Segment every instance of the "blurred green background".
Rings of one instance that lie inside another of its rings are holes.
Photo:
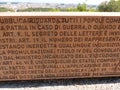
[[[57,8],[34,8],[30,7],[32,8],[19,9],[15,10],[10,8],[2,7],[0,5],[0,12],[119,12],[120,10],[120,0],[115,1],[117,0],[111,0],[109,1],[105,1],[98,5],[94,7],[90,7],[88,8],[89,5],[85,4],[87,3],[85,2],[81,4],[82,3],[77,4],[77,7],[73,8],[59,8],[61,7]]]

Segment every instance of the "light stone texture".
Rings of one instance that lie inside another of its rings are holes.
[[[95,79],[72,79],[56,80],[46,80],[30,81],[18,81],[0,82],[0,90],[120,90],[120,78],[95,78],[97,79],[93,78]]]
[[[2,12],[1,14],[0,12],[0,16],[120,16],[120,13],[118,12]]]

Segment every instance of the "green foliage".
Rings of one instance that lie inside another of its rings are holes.
[[[51,8],[28,8],[26,9],[19,10],[17,11],[24,12],[42,12],[40,11],[44,12],[42,11],[46,12],[54,10]]]
[[[2,7],[0,7],[0,12],[13,12],[13,10],[11,9],[6,8]]]
[[[78,11],[77,8],[68,8],[67,11],[71,12],[75,12]]]
[[[75,8],[28,8],[26,9],[18,10],[18,12],[72,12],[79,11]]]
[[[106,1],[101,3],[98,7],[98,11],[103,12],[120,12],[120,0],[115,1],[117,0],[111,0],[108,2]]]
[[[96,10],[92,8],[91,9],[90,8],[88,12],[97,12],[97,10]]]
[[[17,11],[22,12],[50,12],[48,11],[53,12],[74,12],[85,11],[89,11],[87,10],[87,6],[84,2],[83,4],[79,4],[78,3],[77,8],[30,8],[19,10]],[[93,11],[93,10],[92,9],[92,11]]]
[[[83,4],[78,4],[77,9],[79,11],[89,11],[87,10],[87,6],[84,2]]]
[[[102,2],[98,7],[98,11],[103,12],[107,11],[108,9],[108,2],[106,1],[104,2]]]
[[[51,12],[60,12],[60,10],[58,9],[52,9]]]
[[[64,12],[74,12],[78,10],[75,8],[60,8],[59,11]]]
[[[83,3],[84,4],[78,4],[76,8],[30,8],[18,10],[18,12],[85,12],[83,11],[91,12],[95,12],[96,10],[92,8],[88,9],[87,8],[87,4]]]

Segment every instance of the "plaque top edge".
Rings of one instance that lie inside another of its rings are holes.
[[[118,12],[2,12],[1,11],[0,16],[120,16],[120,13]]]

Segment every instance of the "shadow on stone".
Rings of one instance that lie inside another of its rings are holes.
[[[12,81],[0,82],[0,88],[19,88],[34,87],[39,87],[54,86],[63,86],[74,85],[72,86],[77,85],[86,85],[101,84],[105,84],[116,83],[120,83],[120,78],[116,77],[112,78],[97,78],[83,79],[66,79],[52,80],[37,80],[33,81],[35,80],[31,81]]]

